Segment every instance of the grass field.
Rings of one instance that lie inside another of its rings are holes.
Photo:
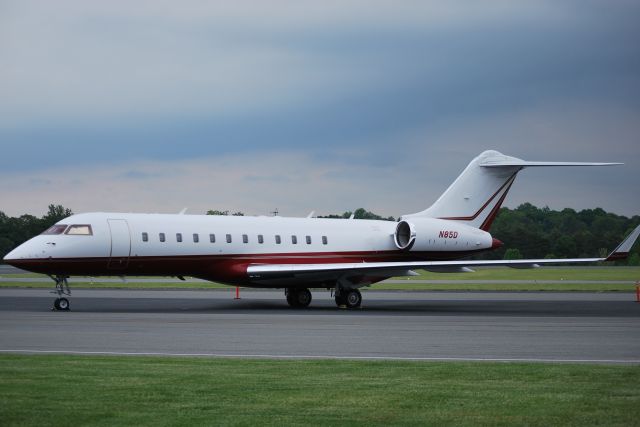
[[[611,425],[626,426],[637,425],[640,412],[640,366],[501,363],[471,363],[368,361],[291,361],[224,359],[78,356],[46,356],[2,355],[0,359],[0,422],[3,426],[18,425],[186,425],[451,425],[541,425]]]
[[[640,267],[581,267],[567,268],[544,267],[539,269],[521,270],[505,268],[479,268],[473,273],[438,274],[418,270],[420,276],[395,278],[398,283],[379,283],[374,285],[369,289],[388,290],[473,290],[524,291],[635,291],[634,283],[640,280]],[[172,283],[154,282],[146,283],[136,282],[136,277],[128,277],[126,282],[101,282],[99,278],[88,279],[80,283],[72,283],[72,287],[162,289],[174,288],[189,289],[215,289],[228,288],[227,286],[210,282],[178,282]],[[21,282],[11,281],[12,278],[45,278],[46,276],[34,274],[21,274],[17,275],[5,274],[0,276],[0,287],[17,287],[52,288],[52,282]],[[509,283],[518,280],[541,281],[553,280],[560,283]],[[429,280],[433,281],[450,280],[455,282],[446,284],[434,283],[417,283],[417,281]],[[495,283],[482,284],[468,283],[477,280],[495,280]],[[596,283],[599,281],[624,281],[628,283]],[[564,281],[579,281],[579,283],[561,283]]]

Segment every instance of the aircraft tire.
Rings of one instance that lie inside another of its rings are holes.
[[[362,300],[362,296],[359,290],[355,289],[352,289],[345,294],[345,303],[347,307],[347,308],[352,309],[358,308],[361,306]]]
[[[305,289],[300,289],[296,292],[295,296],[297,307],[304,308],[309,306],[312,300],[312,295],[310,291],[308,289],[304,288]]]
[[[294,308],[297,307],[296,302],[296,290],[292,288],[288,288],[286,294],[286,298],[287,302],[290,306]]]
[[[61,310],[62,311],[68,311],[70,307],[70,304],[68,299],[66,298],[59,298],[57,303],[58,305],[57,309]]]
[[[310,305],[312,299],[312,295],[310,291],[306,288],[302,289],[289,288],[287,291],[287,301],[290,306],[294,308],[304,308]]]
[[[345,306],[347,305],[346,298],[346,294],[345,296],[344,292],[339,295],[337,293],[335,296],[335,302],[338,307]]]

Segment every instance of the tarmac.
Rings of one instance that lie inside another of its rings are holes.
[[[50,311],[54,297],[43,289],[0,288],[0,353],[46,353],[271,358],[322,359],[501,361],[627,363],[640,364],[640,306],[632,293],[476,292],[363,291],[363,308],[355,310],[338,309],[328,291],[314,291],[311,306],[306,309],[292,309],[287,306],[282,290],[242,290],[240,300],[234,300],[234,288],[222,290],[110,290],[72,289],[71,312]]]

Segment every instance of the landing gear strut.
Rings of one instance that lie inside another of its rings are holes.
[[[54,309],[61,311],[69,311],[70,307],[69,300],[62,295],[70,296],[71,292],[67,281],[68,277],[66,276],[50,276],[55,282],[55,290],[51,292],[58,295],[54,302]]]
[[[286,298],[289,305],[294,308],[303,308],[307,307],[311,303],[312,297],[311,292],[306,288],[301,289],[293,288],[287,288],[285,292]]]

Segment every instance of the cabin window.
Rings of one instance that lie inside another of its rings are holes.
[[[176,241],[178,242],[182,242],[182,234],[180,233],[176,233]]]
[[[231,234],[226,234],[226,241],[227,243],[231,243],[232,242],[232,238]]]
[[[216,239],[215,238],[215,234],[211,234],[209,235],[210,241],[210,243],[215,243]]]
[[[279,235],[275,235],[275,240],[276,244],[281,244],[281,236]]]
[[[148,242],[148,234],[147,232],[143,232],[142,235],[142,241],[144,242]]]
[[[68,229],[65,232],[65,234],[70,235],[92,235],[92,229],[90,225],[70,225]]]
[[[196,233],[194,233],[193,236],[193,241],[194,243],[198,243],[199,241],[199,235]]]
[[[292,244],[295,244],[293,245],[297,244],[297,236],[293,235],[291,237]]]
[[[308,236],[307,234],[306,238],[306,242],[307,244],[311,244],[312,243],[311,236]]]
[[[264,240],[263,235],[259,235],[257,236],[258,238],[258,242],[259,244],[263,244],[264,242]]]
[[[243,243],[246,243],[244,244],[248,243],[248,236],[247,234],[243,234],[242,237]]]
[[[61,224],[57,224],[52,226],[46,230],[41,234],[46,235],[58,235],[63,233],[67,227],[67,225]]]
[[[166,233],[159,233],[159,238],[160,242],[165,242],[166,239],[165,234]]]
[[[322,241],[323,245],[327,245],[328,243],[328,241],[327,236],[322,236]]]

